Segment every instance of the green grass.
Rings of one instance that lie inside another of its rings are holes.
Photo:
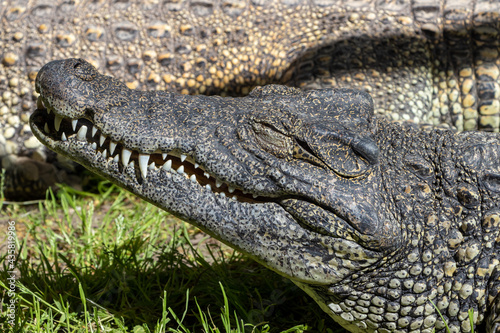
[[[47,200],[28,206],[4,203],[1,198],[0,233],[9,222],[14,221],[17,238],[14,266],[17,274],[16,287],[16,311],[14,332],[296,332],[344,332],[302,291],[286,279],[262,267],[246,257],[215,241],[163,211],[102,180],[96,194],[75,191],[65,187],[55,195],[49,192]],[[2,314],[9,303],[8,291],[9,263],[6,256],[7,234],[0,234],[0,289]],[[9,331],[10,327],[7,316],[0,316],[0,331]]]

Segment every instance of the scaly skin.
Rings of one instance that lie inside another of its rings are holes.
[[[31,118],[32,131],[44,144],[160,207],[171,212],[290,279],[304,290],[336,321],[352,332],[422,332],[443,331],[444,325],[431,301],[436,305],[453,332],[471,332],[468,310],[473,309],[475,331],[497,332],[500,283],[499,265],[500,209],[500,134],[420,128],[411,123],[393,123],[374,115],[372,98],[364,92],[345,89],[312,90],[307,92],[281,86],[258,88],[247,97],[235,98],[178,95],[165,92],[143,92],[129,89],[120,81],[100,74],[88,63],[80,59],[69,59],[46,64],[37,75],[36,88],[40,93],[39,107]]]
[[[334,87],[359,89],[370,93],[374,100],[375,112],[392,118],[451,125],[458,129],[498,131],[500,124],[500,94],[498,61],[499,3],[486,1],[384,1],[352,0],[290,1],[222,1],[45,1],[37,0],[26,3],[14,1],[0,5],[0,14],[2,19],[0,77],[0,124],[0,157],[3,167],[8,168],[7,196],[14,199],[25,199],[45,195],[45,190],[55,182],[67,182],[73,167],[61,159],[49,154],[32,135],[28,125],[28,115],[35,102],[32,86],[37,72],[41,66],[51,60],[73,57],[85,58],[101,70],[125,81],[130,88],[177,91],[186,94],[212,94],[245,95],[255,86],[271,83],[287,84],[305,89]]]

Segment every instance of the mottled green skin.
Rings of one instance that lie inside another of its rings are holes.
[[[498,131],[500,124],[500,78],[498,66],[499,2],[446,0],[438,1],[298,0],[264,1],[260,0],[146,1],[36,1],[0,3],[0,17],[2,25],[0,75],[0,157],[3,167],[8,168],[7,197],[17,199],[45,196],[45,189],[56,181],[69,182],[74,167],[65,160],[52,155],[33,137],[28,125],[28,117],[35,104],[33,85],[36,74],[41,66],[51,60],[73,57],[85,58],[102,71],[121,79],[131,88],[174,91],[190,94],[246,95],[254,86],[278,83],[309,89],[333,87],[358,89],[370,93],[374,101],[375,113],[398,119],[454,126],[458,129]]]
[[[348,89],[301,90],[279,86],[258,87],[248,97],[230,98],[180,95],[164,92],[145,92],[130,90],[120,81],[100,74],[88,63],[77,58],[48,63],[39,72],[36,83],[43,105],[31,117],[32,131],[44,144],[160,207],[173,213],[292,280],[309,294],[336,321],[352,332],[422,332],[443,331],[444,324],[430,301],[434,302],[453,332],[471,332],[468,310],[473,309],[475,330],[498,333],[500,297],[499,251],[500,223],[500,135],[495,133],[467,132],[418,127],[411,123],[392,123],[382,117],[375,117],[370,94]],[[54,126],[57,117],[63,117],[59,130]],[[70,120],[76,120],[74,131]]]

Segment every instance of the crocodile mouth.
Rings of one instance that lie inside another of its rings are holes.
[[[107,136],[87,118],[72,119],[59,116],[43,97],[39,96],[37,102],[37,108],[32,116],[32,124],[39,135],[39,139],[46,142],[49,146],[54,147],[56,143],[71,142],[77,141],[85,144],[94,151],[96,156],[100,155],[110,163],[116,163],[122,172],[125,168],[134,168],[137,182],[141,183],[145,181],[149,172],[161,172],[176,173],[183,176],[188,180],[200,186],[200,190],[207,190],[219,197],[241,202],[256,203],[269,201],[256,194],[249,193],[223,181],[212,174],[202,165],[197,163],[192,156],[175,149],[168,152],[156,151],[150,154],[142,153],[136,150],[127,148],[123,143],[114,141]]]

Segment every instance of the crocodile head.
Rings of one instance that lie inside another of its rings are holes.
[[[456,134],[450,131],[420,130],[410,125],[392,124],[373,116],[373,104],[368,94],[352,90],[334,89],[306,91],[279,86],[258,87],[248,97],[234,98],[177,95],[165,92],[146,92],[131,90],[118,80],[100,74],[83,59],[69,59],[49,63],[40,70],[36,80],[36,89],[40,94],[38,106],[30,121],[34,134],[48,147],[71,158],[143,198],[191,223],[270,268],[290,278],[307,292],[336,320],[352,331],[370,331],[374,326],[382,328],[391,320],[382,318],[379,314],[390,313],[386,318],[400,319],[399,325],[408,326],[404,304],[425,305],[425,309],[411,315],[433,325],[438,317],[426,299],[442,300],[451,290],[444,285],[456,274],[466,275],[470,266],[456,264],[461,260],[480,260],[482,252],[473,250],[482,244],[478,239],[496,239],[497,226],[485,230],[470,221],[477,219],[497,223],[500,170],[498,137],[486,134]],[[484,291],[494,268],[491,256],[481,262],[483,283],[470,287],[481,296],[470,302],[480,315],[486,304]],[[445,311],[451,303],[443,301],[440,305]],[[450,315],[450,325],[460,320]],[[462,154],[453,156],[459,148]]]

